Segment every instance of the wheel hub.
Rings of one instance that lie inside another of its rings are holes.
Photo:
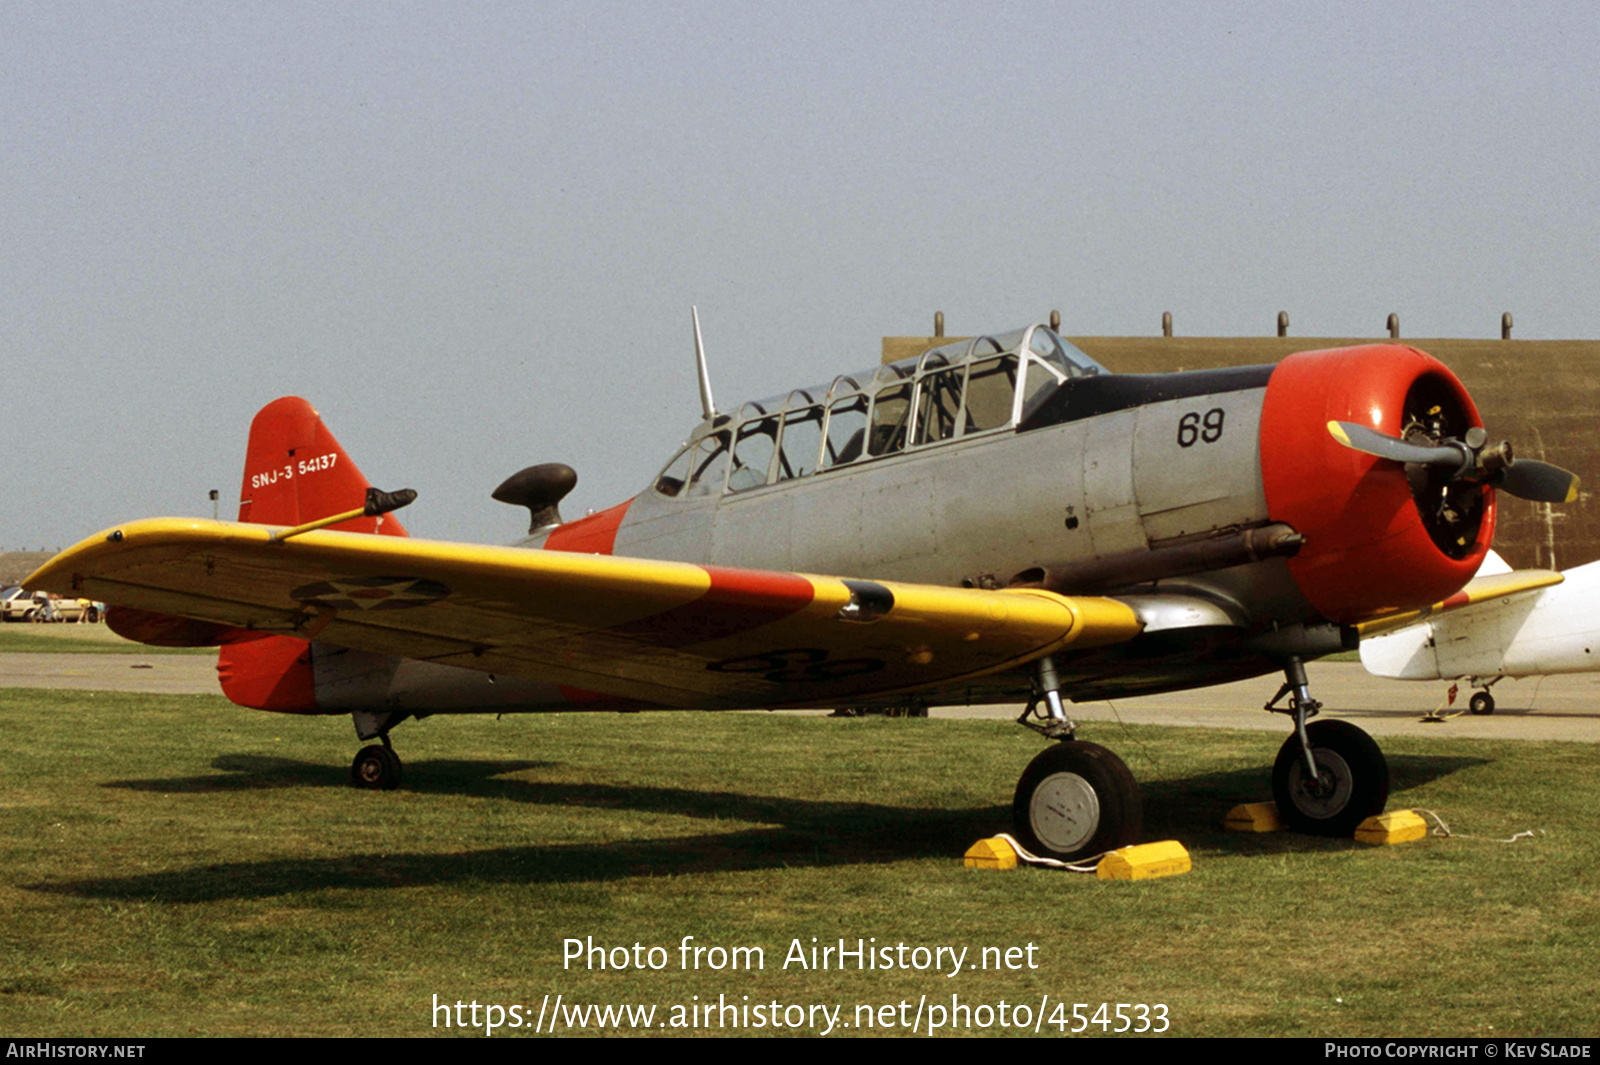
[[[1321,819],[1333,817],[1342,811],[1349,802],[1353,792],[1352,773],[1348,764],[1338,753],[1326,748],[1317,748],[1312,752],[1319,772],[1317,778],[1312,779],[1301,764],[1297,763],[1289,770],[1290,793],[1296,806],[1308,816]]]
[[[1078,849],[1096,833],[1100,818],[1100,804],[1094,788],[1082,777],[1074,773],[1062,772],[1047,777],[1034,791],[1029,805],[1029,817],[1034,833],[1042,843],[1059,852],[1066,853]]]

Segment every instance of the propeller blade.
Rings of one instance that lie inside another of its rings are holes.
[[[1486,449],[1487,434],[1477,427],[1469,430],[1465,444],[1451,440],[1435,446],[1416,445],[1355,423],[1331,421],[1326,424],[1330,433],[1342,446],[1399,463],[1456,467],[1458,471],[1451,481],[1470,475],[1471,480],[1491,485],[1514,496],[1536,502],[1569,503],[1578,499],[1579,479],[1575,474],[1552,464],[1531,460],[1514,460],[1508,443]]]
[[[1461,467],[1471,461],[1471,454],[1464,447],[1442,445],[1430,447],[1412,444],[1354,423],[1330,421],[1327,426],[1330,434],[1343,446],[1368,454],[1402,463]]]
[[[1580,481],[1576,475],[1555,465],[1526,459],[1516,461],[1502,470],[1496,483],[1497,488],[1519,498],[1546,503],[1570,503],[1577,499]]]

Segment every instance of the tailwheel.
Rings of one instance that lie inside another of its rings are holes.
[[[1389,775],[1386,759],[1375,741],[1361,729],[1342,720],[1324,720],[1307,725],[1305,730],[1319,775],[1312,781],[1300,737],[1291,735],[1281,748],[1274,765],[1272,777],[1273,792],[1280,818],[1292,831],[1325,836],[1351,836],[1363,819],[1383,812],[1389,793]]]
[[[350,772],[352,786],[377,790],[392,790],[400,784],[402,770],[400,760],[390,746],[374,744],[363,748],[355,757]]]
[[[1089,742],[1067,741],[1052,746],[1036,757],[1022,774],[1016,790],[1013,809],[1015,834],[1025,848],[1037,855],[1068,862],[1086,858],[1134,843],[1142,832],[1142,800],[1139,787],[1124,762],[1110,750]]]

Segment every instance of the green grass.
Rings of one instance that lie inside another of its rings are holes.
[[[151,646],[122,638],[101,624],[37,624],[11,623],[0,626],[0,653],[58,653],[157,654],[197,654],[216,655],[216,647],[184,648],[168,648]]]
[[[295,718],[237,710],[219,698],[0,690],[0,1030],[31,1035],[432,1035],[432,999],[538,1007],[546,993],[574,1003],[674,1003],[844,1004],[847,1023],[857,1004],[938,1003],[1165,1003],[1173,1035],[1516,1035],[1592,1033],[1600,978],[1600,874],[1593,815],[1600,801],[1591,745],[1392,739],[1384,742],[1395,779],[1391,807],[1428,806],[1471,838],[1376,847],[1283,834],[1239,836],[1218,829],[1231,804],[1268,797],[1275,734],[1087,726],[1083,735],[1119,750],[1145,786],[1147,839],[1179,838],[1194,856],[1191,874],[1130,884],[1038,870],[964,871],[959,856],[972,841],[1008,826],[1011,788],[1039,742],[1009,722],[681,714],[432,719],[396,731],[407,783],[396,793],[355,792],[344,783],[355,740],[347,718]],[[1038,969],[960,972],[783,970],[791,940],[939,946],[1035,947]],[[563,969],[563,939],[591,937],[596,944],[668,948],[664,971]],[[690,934],[702,945],[763,947],[762,971],[680,971],[676,945]],[[1526,828],[1539,834],[1510,846],[1491,841]]]

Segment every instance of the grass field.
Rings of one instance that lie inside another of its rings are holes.
[[[217,652],[215,647],[189,648],[162,648],[127,640],[111,631],[103,624],[40,624],[10,623],[0,625],[0,653],[100,653],[148,655],[153,654],[205,654],[214,656]]]
[[[1594,812],[1600,805],[1591,745],[1389,739],[1395,807],[1427,806],[1471,838],[1377,847],[1288,835],[1230,836],[1218,824],[1233,803],[1266,798],[1276,734],[1098,726],[1083,734],[1120,751],[1146,788],[1147,839],[1179,838],[1195,861],[1191,874],[1131,884],[1045,871],[967,872],[959,856],[972,841],[1007,826],[1013,782],[1040,744],[1011,723],[971,720],[844,720],[794,715],[565,715],[420,721],[396,731],[408,779],[396,793],[357,792],[344,784],[355,741],[347,718],[300,719],[242,711],[217,698],[0,690],[0,1029],[15,1035],[460,1035],[434,1023],[433,1002],[520,1005],[526,1024],[558,994],[571,1005],[656,1005],[655,1027],[670,1034],[674,1005],[838,1005],[841,1026],[860,1023],[857,1006],[940,1005],[990,1006],[990,1033],[1027,1007],[1049,1035],[1076,1003],[1161,1003],[1173,1035],[1594,1035],[1600,983],[1600,870]],[[807,949],[824,945],[967,947],[974,966],[983,947],[1018,948],[1019,969],[817,971],[782,965],[794,939]],[[661,970],[563,968],[563,940],[587,937],[605,947],[663,947]],[[686,935],[702,946],[763,948],[763,969],[683,970],[678,946]],[[1509,845],[1493,842],[1524,829],[1536,836]]]

